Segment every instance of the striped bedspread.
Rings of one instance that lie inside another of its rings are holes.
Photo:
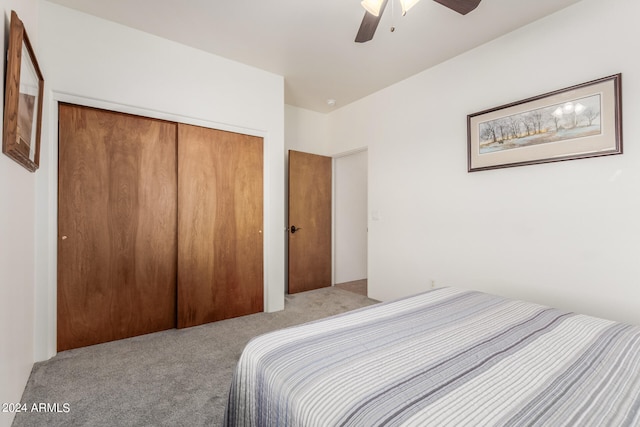
[[[225,420],[228,426],[454,426],[640,426],[640,328],[525,302],[451,288],[441,288],[409,298],[373,306],[319,321],[266,334],[253,339],[246,347],[239,361],[231,387]]]

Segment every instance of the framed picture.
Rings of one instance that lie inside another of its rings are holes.
[[[609,155],[622,154],[621,73],[469,115],[467,119],[468,133],[468,172]]]
[[[39,166],[41,125],[42,117],[42,104],[44,80],[28,37],[23,24],[14,11],[11,11],[11,18],[7,59],[4,114],[3,152],[33,173]]]

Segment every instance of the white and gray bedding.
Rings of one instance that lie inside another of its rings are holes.
[[[252,340],[246,347],[239,361],[231,387],[225,420],[226,426],[491,426],[545,425],[550,426],[640,426],[640,328],[525,302],[454,288],[441,288],[405,299],[377,305],[319,321],[266,334]]]

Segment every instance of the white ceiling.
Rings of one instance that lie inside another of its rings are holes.
[[[575,0],[483,0],[476,10],[464,17],[431,0],[422,0],[402,18],[398,0],[390,0],[373,40],[363,44],[353,42],[365,11],[357,0],[109,0],[49,0],[56,3],[271,72],[285,76],[285,103],[320,112],[328,112],[352,102],[511,31],[579,1]],[[327,106],[327,99],[336,99],[335,107]],[[393,24],[395,31],[389,32]]]

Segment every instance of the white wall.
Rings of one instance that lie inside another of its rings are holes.
[[[334,283],[343,283],[367,278],[367,219],[368,215],[367,192],[368,173],[367,168],[367,151],[363,150],[334,158],[334,171],[333,196],[334,210],[334,251],[333,255],[334,263]]]
[[[5,155],[0,154],[0,403],[19,402],[34,361],[34,299],[36,255],[36,233],[35,218],[37,178],[42,172],[31,173]],[[11,10],[15,10],[24,24],[37,56],[39,59],[37,0],[2,0],[2,31],[0,31],[0,44],[4,53],[7,45]],[[15,414],[9,413],[0,413],[0,426],[9,426]],[[0,87],[0,99],[4,100],[4,81],[5,75],[3,71]],[[6,55],[2,54],[2,70],[6,70]],[[0,118],[4,113],[3,108],[4,102],[0,102]],[[47,65],[40,62],[41,67]]]
[[[328,156],[332,154],[330,151],[331,147],[330,141],[328,135],[328,115],[289,105],[285,105],[285,151],[292,150]]]
[[[284,180],[284,101],[282,77],[202,52],[197,50],[40,0],[40,54],[47,66],[45,74],[50,119],[43,130],[43,142],[47,147],[46,158],[53,165],[57,165],[57,101],[60,100],[245,133],[265,137],[265,307],[269,312],[284,308],[284,200],[282,184]],[[55,354],[56,257],[57,171],[53,166],[48,174],[49,182],[40,197],[48,202],[39,213],[36,220],[43,228],[43,255],[38,267],[44,272],[38,276],[36,302],[47,314],[36,318],[37,360],[45,359]]]
[[[634,54],[638,48],[640,4],[637,0],[586,0],[329,114],[330,135],[336,152],[369,146],[369,212],[378,211],[379,220],[369,219],[369,293],[372,298],[387,300],[427,289],[431,284],[461,286],[538,302],[611,319],[640,324],[640,196],[640,121],[640,58]],[[466,118],[468,114],[619,72],[623,74],[624,155],[612,156],[470,173],[466,169]]]

